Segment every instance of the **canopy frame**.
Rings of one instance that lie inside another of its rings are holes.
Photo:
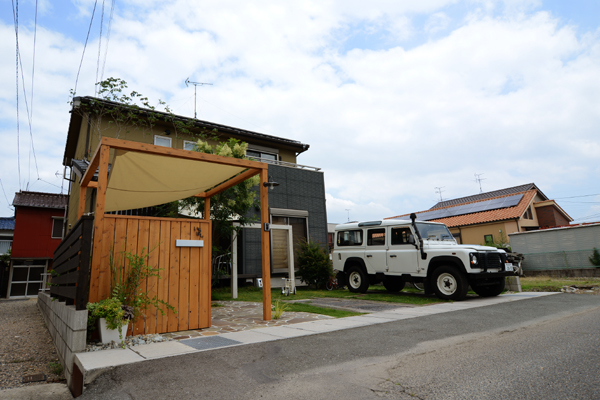
[[[265,321],[271,320],[270,261],[270,237],[268,229],[269,216],[268,199],[268,187],[264,184],[268,183],[268,164],[245,159],[240,159],[171,148],[113,138],[103,137],[100,142],[80,183],[80,193],[78,213],[78,219],[84,214],[88,187],[97,189],[95,210],[92,264],[91,269],[98,268],[100,263],[102,245],[101,240],[104,227],[106,197],[109,175],[109,156],[110,150],[123,150],[196,161],[213,164],[247,168],[243,172],[235,175],[225,181],[206,191],[194,195],[205,199],[204,219],[210,221],[210,198],[239,183],[256,175],[260,175],[261,235],[262,269],[263,289],[263,317]],[[98,182],[93,182],[92,178],[98,168]],[[101,300],[89,298],[89,302]],[[208,258],[212,260],[212,255]]]

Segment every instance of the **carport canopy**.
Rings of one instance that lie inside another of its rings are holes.
[[[87,188],[97,188],[94,225],[95,237],[100,237],[105,212],[149,207],[194,196],[205,198],[205,219],[210,219],[210,198],[215,195],[255,175],[260,174],[261,225],[265,227],[268,220],[268,192],[265,184],[268,180],[268,164],[260,162],[176,149],[112,138],[103,137],[80,183],[79,216],[84,214]],[[262,228],[262,271],[264,287],[270,288],[270,255],[269,232]],[[263,319],[271,320],[271,301],[270,290],[263,290]],[[92,178],[98,168],[98,182],[93,182]],[[109,175],[109,162],[111,166]]]

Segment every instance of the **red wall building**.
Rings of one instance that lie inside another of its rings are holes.
[[[15,194],[13,205],[15,209],[15,228],[12,246],[10,280],[9,284],[8,297],[26,297],[37,296],[39,290],[45,288],[45,275],[51,266],[54,251],[61,241],[63,234],[63,224],[66,206],[68,202],[68,196],[60,194],[21,191]]]

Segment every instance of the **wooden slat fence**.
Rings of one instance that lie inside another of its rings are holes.
[[[114,266],[124,265],[124,274],[129,270],[124,252],[141,255],[147,255],[148,265],[160,268],[160,278],[151,277],[142,283],[141,290],[146,291],[151,298],[155,296],[175,307],[177,314],[169,311],[163,315],[153,307],[149,307],[133,326],[130,324],[128,335],[172,332],[210,327],[211,319],[210,311],[211,289],[210,254],[210,222],[203,220],[160,218],[113,215],[105,215],[104,227],[101,238],[94,238],[101,241],[101,259],[99,268],[91,270],[90,289],[90,302],[110,297],[111,274],[110,276],[111,260]],[[204,247],[177,247],[175,242],[179,239],[204,240]],[[198,231],[204,236],[199,238]]]
[[[83,215],[56,249],[54,253],[53,264],[53,275],[51,279],[50,293],[52,297],[66,302],[67,305],[75,305],[77,310],[84,310],[88,301],[89,277],[89,273],[93,226],[93,216],[84,216]]]

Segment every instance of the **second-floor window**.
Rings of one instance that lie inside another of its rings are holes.
[[[247,157],[255,158],[257,159],[261,159],[261,161],[278,161],[278,157],[277,154],[273,154],[271,153],[253,150],[247,150],[246,153]]]
[[[196,144],[197,143],[193,141],[189,141],[185,140],[183,142],[183,149],[186,150],[193,151]]]
[[[62,218],[53,217],[52,235],[51,236],[52,238],[56,238],[60,239],[62,238],[63,226],[64,219]]]
[[[171,144],[171,138],[162,136],[155,135],[154,138],[154,145],[166,147],[172,147]]]

